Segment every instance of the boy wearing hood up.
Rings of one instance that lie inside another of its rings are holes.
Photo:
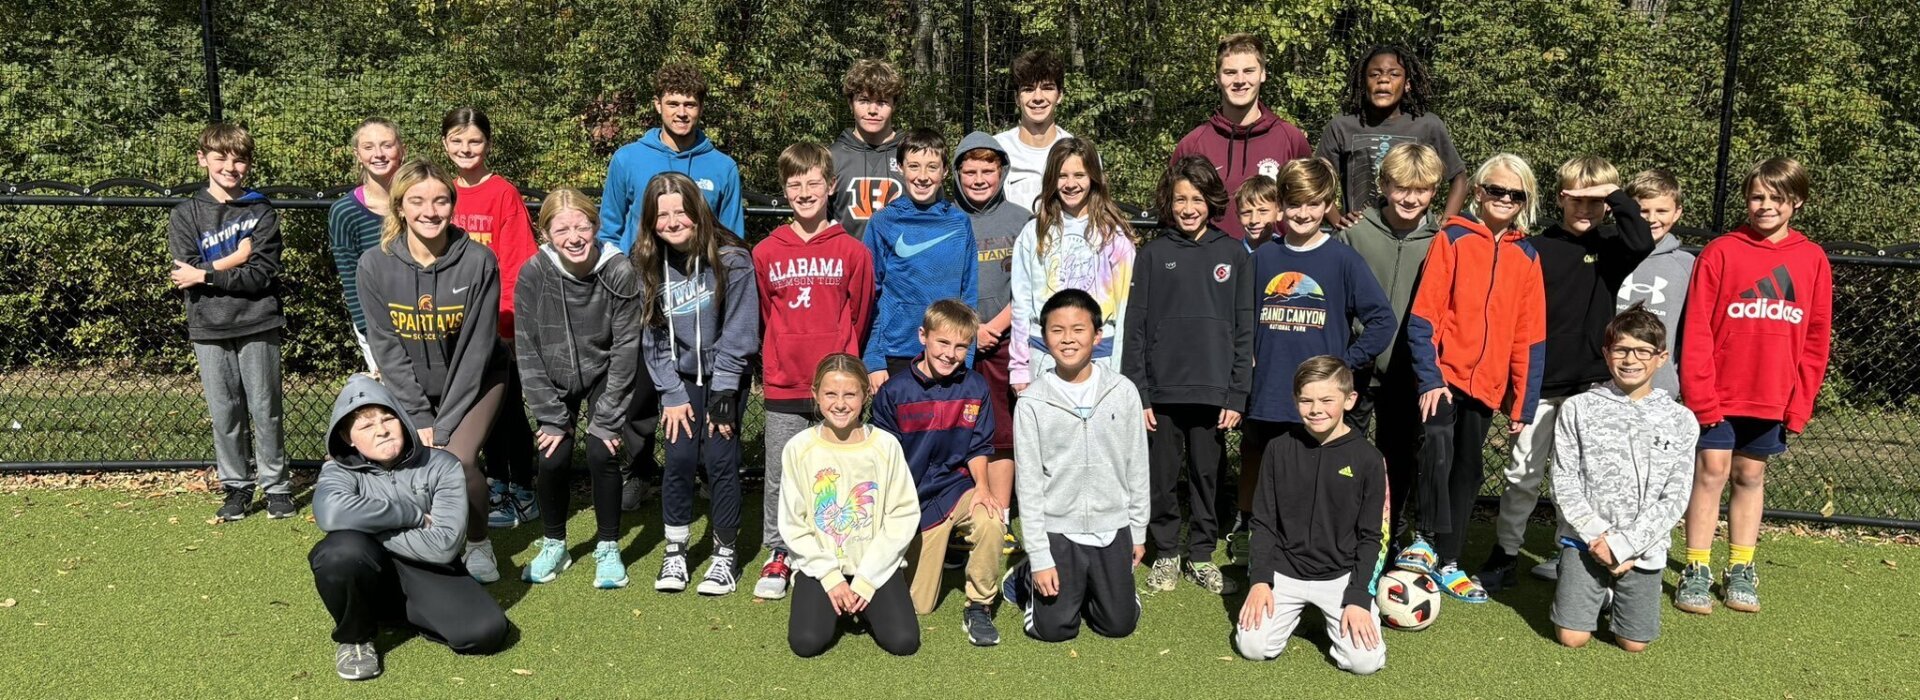
[[[1243,181],[1256,174],[1277,178],[1281,167],[1291,160],[1308,157],[1312,151],[1302,130],[1278,116],[1261,101],[1259,92],[1267,76],[1264,66],[1264,42],[1254,34],[1238,33],[1223,38],[1218,45],[1215,78],[1221,92],[1221,104],[1207,121],[1197,126],[1179,141],[1169,160],[1169,168],[1188,156],[1201,155],[1216,167],[1227,191],[1237,191]],[[1235,212],[1221,211],[1211,223],[1236,239],[1245,239],[1246,233]]]
[[[381,675],[381,664],[373,642],[382,621],[401,617],[425,636],[462,654],[490,654],[502,649],[510,625],[502,609],[460,563],[468,517],[467,486],[461,463],[451,453],[419,443],[415,426],[391,393],[370,376],[354,374],[333,404],[327,442],[332,458],[324,465],[314,489],[313,512],[317,526],[328,534],[310,550],[309,561],[320,597],[335,622],[336,670],[343,679],[362,680]]]
[[[635,220],[642,212],[641,194],[653,176],[666,171],[685,175],[695,182],[718,222],[735,235],[745,236],[741,177],[735,160],[715,147],[699,125],[709,88],[698,68],[686,63],[666,63],[654,73],[655,107],[662,125],[647,131],[640,139],[620,148],[611,160],[603,192],[598,240],[614,243],[623,254],[630,254],[641,227]]]
[[[978,264],[978,301],[973,307],[981,321],[976,337],[974,369],[986,380],[992,392],[994,454],[987,466],[989,487],[998,503],[1010,503],[1013,489],[1013,426],[1012,408],[1015,397],[1009,378],[1009,349],[1006,343],[1012,320],[1012,258],[1017,235],[1033,217],[1029,209],[1007,198],[1012,193],[1010,179],[1017,168],[1003,138],[976,131],[964,137],[955,155],[954,172],[960,195],[955,202],[969,215],[976,243]]]
[[[863,239],[867,223],[890,203],[906,193],[907,183],[902,171],[906,154],[900,153],[905,135],[895,128],[893,115],[905,89],[904,80],[896,68],[889,63],[875,58],[856,61],[843,78],[841,91],[852,112],[854,126],[843,131],[829,147],[836,172],[833,184],[834,218],[857,240]]]
[[[283,247],[277,213],[262,194],[243,187],[252,161],[253,140],[243,128],[228,124],[214,124],[201,131],[195,159],[208,174],[208,184],[172,210],[169,221],[170,283],[183,293],[188,327],[213,427],[217,470],[226,496],[215,517],[228,522],[246,517],[257,487],[266,493],[266,512],[270,518],[285,518],[295,514],[282,440],[281,329],[285,324],[277,281]],[[255,448],[250,460],[247,438],[250,418]],[[256,464],[256,474],[249,479],[249,460]]]

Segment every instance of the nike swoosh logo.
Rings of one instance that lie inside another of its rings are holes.
[[[954,232],[949,233],[915,244],[909,244],[904,241],[904,235],[894,243],[894,250],[897,256],[904,258],[912,258],[936,245],[942,241],[953,236]]]
[[[454,294],[460,294],[467,290],[470,286],[466,287],[454,287],[450,290]]]

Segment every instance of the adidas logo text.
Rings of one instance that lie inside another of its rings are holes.
[[[1804,317],[1804,310],[1791,305],[1786,301],[1778,299],[1756,299],[1751,301],[1730,303],[1727,309],[1728,317],[1739,319],[1754,319],[1781,320],[1793,324],[1800,324]]]

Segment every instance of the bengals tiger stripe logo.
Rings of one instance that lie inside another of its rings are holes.
[[[890,178],[878,177],[857,177],[850,180],[846,194],[849,198],[849,215],[853,220],[866,220],[902,194],[901,183]]]

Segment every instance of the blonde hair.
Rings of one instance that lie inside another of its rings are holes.
[[[1810,175],[1796,159],[1783,157],[1775,157],[1756,163],[1742,180],[1742,196],[1750,196],[1756,184],[1762,185],[1792,200],[1796,206],[1807,203],[1810,192]]]
[[[863,360],[848,353],[833,353],[824,357],[817,365],[813,378],[812,387],[817,391],[828,374],[841,373],[849,375],[860,385],[862,395],[871,395],[872,387]]]
[[[1281,205],[1317,204],[1334,202],[1338,197],[1338,176],[1333,167],[1327,160],[1319,158],[1302,158],[1290,161],[1282,167],[1277,178]]]
[[[1619,173],[1615,166],[1603,158],[1593,155],[1584,155],[1567,160],[1556,171],[1560,190],[1572,190],[1608,184],[1619,185],[1621,181]]]
[[[813,142],[799,142],[786,147],[779,155],[777,166],[779,176],[783,184],[787,179],[801,175],[814,168],[818,168],[829,185],[835,180],[836,175],[830,151],[825,147]]]
[[[1508,171],[1521,181],[1522,189],[1526,195],[1526,202],[1521,203],[1520,210],[1513,223],[1514,227],[1523,232],[1531,228],[1538,215],[1538,187],[1537,180],[1530,166],[1519,156],[1509,153],[1499,153],[1485,161],[1474,173],[1472,180],[1476,188],[1482,186],[1493,171],[1499,168]],[[1474,197],[1469,209],[1477,216],[1481,216],[1478,198]]]
[[[543,241],[547,240],[552,221],[561,213],[569,210],[578,211],[586,215],[589,221],[597,231],[599,223],[599,206],[595,200],[577,189],[569,188],[562,188],[551,191],[542,202],[535,232],[536,237]]]
[[[1352,371],[1341,359],[1330,355],[1318,355],[1310,358],[1300,364],[1294,376],[1293,388],[1296,396],[1301,395],[1307,385],[1317,382],[1332,379],[1341,393],[1348,394],[1354,392],[1354,379]]]
[[[383,219],[379,248],[392,255],[392,243],[400,238],[406,227],[402,205],[406,193],[413,187],[429,180],[439,181],[447,190],[450,204],[457,202],[457,191],[452,180],[439,168],[428,161],[415,159],[403,163],[395,174],[389,193],[389,208]]]
[[[1402,143],[1391,148],[1378,165],[1376,186],[1383,192],[1389,183],[1401,188],[1437,188],[1444,176],[1444,164],[1434,147],[1421,143]]]
[[[1630,196],[1636,199],[1647,199],[1663,196],[1671,197],[1677,205],[1682,195],[1679,181],[1671,172],[1660,168],[1652,168],[1636,174],[1625,184],[1624,188]]]
[[[958,330],[970,336],[976,333],[980,322],[978,316],[970,306],[958,299],[942,299],[931,304],[923,314],[922,330],[930,333],[941,330]]]

